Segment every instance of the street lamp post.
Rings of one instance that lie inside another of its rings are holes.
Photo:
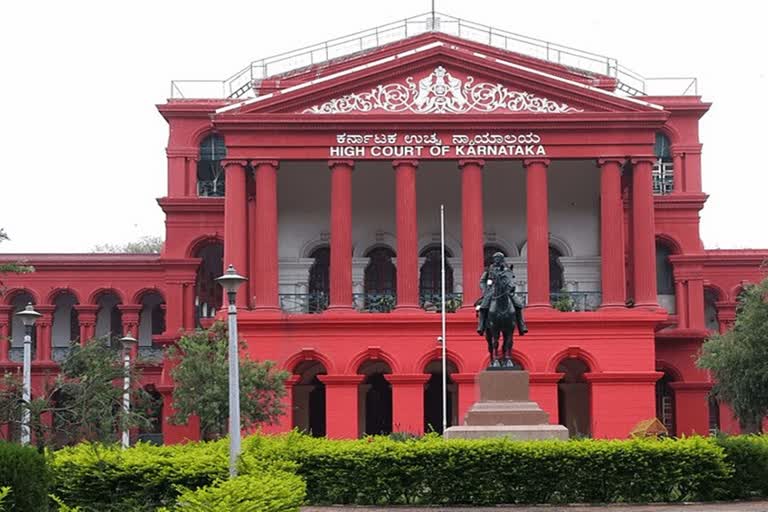
[[[128,424],[128,416],[130,412],[130,360],[132,348],[137,344],[137,340],[129,333],[120,340],[123,351],[124,375],[123,390],[123,405],[122,436],[121,445],[123,449],[127,449],[130,445],[130,434]]]
[[[237,476],[236,463],[240,450],[241,441],[240,418],[239,362],[238,357],[237,312],[236,299],[237,289],[248,279],[237,274],[233,265],[230,264],[223,276],[215,279],[226,292],[228,300],[228,337],[229,359],[229,431],[230,441],[229,468],[230,476]]]
[[[29,404],[31,397],[31,346],[32,330],[37,319],[42,316],[39,312],[35,311],[32,304],[28,303],[24,310],[15,313],[21,319],[25,329],[23,347],[23,375],[22,398],[23,406],[21,422],[21,445],[27,445],[30,443],[30,415]]]

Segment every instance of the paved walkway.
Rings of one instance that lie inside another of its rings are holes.
[[[417,508],[413,507],[368,507],[350,506],[320,507],[310,506],[301,508],[301,512],[383,512],[387,511],[406,512],[560,512],[670,512],[674,511],[695,512],[768,512],[768,501],[753,502],[709,503],[685,503],[669,505],[628,505],[570,506],[517,506],[495,507],[432,507]]]

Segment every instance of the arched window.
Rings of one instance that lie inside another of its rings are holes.
[[[501,252],[506,257],[508,256],[507,252],[500,246],[495,244],[488,244],[484,246],[484,268],[488,269],[488,267],[492,262],[492,256],[497,252]]]
[[[717,291],[710,288],[705,288],[704,293],[704,304],[705,326],[710,332],[719,332],[719,321],[718,319],[716,303],[719,297]]]
[[[118,306],[121,302],[119,297],[113,292],[108,291],[99,295],[97,302],[99,308],[97,314],[95,330],[95,336],[98,338],[105,337],[109,337],[109,343],[112,344],[115,339],[123,336],[122,314]]]
[[[657,132],[655,142],[654,151],[656,159],[652,170],[653,180],[653,193],[659,195],[665,195],[673,192],[674,177],[673,164],[669,139],[662,132]]]
[[[211,134],[204,139],[200,145],[200,155],[197,167],[197,190],[199,196],[208,197],[223,197],[225,194],[225,174],[224,169],[221,164],[221,160],[226,157],[226,150],[223,137],[217,134]]]
[[[562,265],[558,259],[564,255],[562,253],[557,247],[549,246],[549,278],[550,282],[549,285],[550,293],[556,293],[561,292],[564,288],[565,281],[564,280],[564,270]]]
[[[53,315],[52,332],[52,356],[55,361],[61,361],[68,354],[71,342],[78,339],[80,335],[79,323],[77,311],[75,307],[77,300],[73,294],[66,291],[62,291],[56,295],[53,301],[55,308]]]
[[[139,347],[152,347],[152,336],[162,334],[165,330],[165,302],[162,296],[158,292],[150,291],[142,295],[141,300],[142,310],[141,308],[138,332],[138,337]]]
[[[12,307],[11,312],[11,342],[9,355],[10,361],[22,362],[23,358],[23,353],[25,328],[20,317],[16,316],[17,313],[25,309],[28,304],[35,304],[34,297],[29,293],[24,291],[15,295],[11,303]],[[31,347],[33,359],[34,359],[36,350],[36,343],[37,325],[32,328],[31,341]]]
[[[427,301],[434,303],[439,299],[442,291],[441,280],[441,252],[439,246],[431,246],[424,249],[420,254],[425,260],[420,270],[419,290],[422,304]],[[453,270],[447,259],[453,256],[446,248],[445,254],[446,260],[445,276],[446,290],[446,295],[453,293]]]
[[[326,309],[328,304],[330,289],[330,277],[329,273],[330,261],[330,247],[324,246],[313,250],[309,257],[315,259],[309,271],[309,300],[308,305],[310,314],[320,312]]]
[[[196,326],[201,327],[201,319],[213,318],[222,305],[222,287],[214,280],[223,274],[223,245],[220,241],[204,245],[194,255],[202,260],[197,271],[195,294]]]
[[[676,312],[675,290],[673,268],[669,258],[672,252],[666,244],[657,242],[656,247],[657,292],[659,304],[671,314]]]
[[[392,259],[396,256],[394,251],[388,247],[377,247],[370,250],[366,255],[370,260],[364,271],[365,294],[396,295],[396,269]]]

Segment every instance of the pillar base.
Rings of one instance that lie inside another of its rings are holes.
[[[626,309],[626,305],[624,304],[616,303],[612,303],[610,304],[601,304],[598,309],[598,311],[617,311]]]
[[[335,313],[355,313],[358,311],[351,305],[329,305],[325,311]]]
[[[406,304],[402,305],[396,305],[394,311],[398,313],[420,313],[424,311],[419,305],[415,304]]]

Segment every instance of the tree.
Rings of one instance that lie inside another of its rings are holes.
[[[13,274],[34,272],[33,266],[26,265],[22,262],[4,263],[0,262],[0,277],[4,274],[15,273]],[[8,234],[0,227],[0,242],[9,240]],[[2,295],[4,290],[3,282],[0,278],[0,296]]]
[[[216,439],[228,433],[228,338],[226,325],[218,321],[209,330],[197,330],[184,335],[178,342],[176,347],[168,348],[168,357],[173,367],[172,376],[175,382],[173,398],[176,415],[171,419],[177,423],[185,423],[192,414],[199,417],[201,438],[206,439]],[[241,425],[246,429],[263,423],[272,424],[283,412],[282,399],[285,395],[284,381],[288,376],[287,372],[279,371],[272,361],[257,362],[250,359],[241,351],[239,362],[241,415]],[[241,341],[241,350],[246,345]]]
[[[162,237],[156,236],[144,236],[135,241],[122,244],[100,244],[93,247],[93,253],[118,253],[141,254],[151,254],[160,253],[164,243]]]
[[[124,370],[119,352],[108,346],[105,338],[96,338],[81,346],[76,344],[62,363],[60,373],[47,380],[46,387],[27,404],[21,401],[21,376],[17,373],[6,373],[0,385],[0,424],[6,424],[16,431],[20,429],[21,413],[26,407],[30,412],[30,428],[37,448],[57,447],[82,441],[111,443],[117,440],[124,424],[129,428],[150,427],[152,419],[149,413],[154,405],[151,395],[136,385],[131,391],[131,410],[126,416],[122,407],[122,386]],[[131,373],[131,383],[138,383],[140,375],[133,367]]]
[[[712,391],[715,397],[729,403],[743,430],[753,432],[760,431],[763,418],[768,414],[768,278],[759,284],[747,287],[741,295],[734,328],[724,334],[715,334],[704,343],[697,365],[712,372],[716,382]]]

